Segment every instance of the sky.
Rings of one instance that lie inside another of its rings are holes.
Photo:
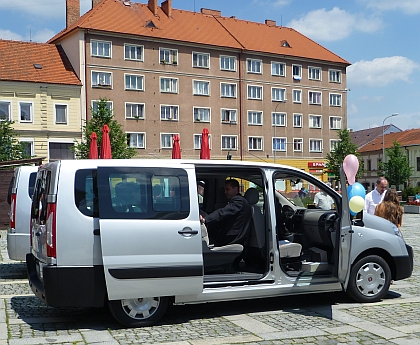
[[[371,128],[391,123],[403,130],[420,127],[420,0],[316,0],[172,0],[173,8],[199,12],[201,8],[220,10],[223,16],[236,16],[236,18],[263,23],[267,19],[275,20],[280,25],[293,28],[351,63],[347,70],[347,108],[348,120],[347,127],[356,130]],[[45,42],[65,27],[65,0],[0,0],[0,39]],[[91,0],[81,0],[81,15],[91,8]],[[147,0],[133,2],[147,3]],[[158,0],[159,4],[164,0]]]

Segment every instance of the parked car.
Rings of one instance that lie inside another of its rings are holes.
[[[134,327],[154,324],[163,316],[169,303],[180,304],[257,298],[274,296],[337,291],[346,291],[356,300],[362,302],[380,301],[387,293],[391,282],[409,277],[413,269],[413,250],[387,220],[364,213],[362,219],[351,220],[346,187],[342,189],[342,196],[315,177],[296,168],[281,165],[234,161],[198,160],[101,160],[59,161],[43,165],[38,172],[31,210],[31,234],[32,248],[26,259],[30,285],[34,293],[50,307],[101,307],[108,304],[113,316],[124,325]],[[219,247],[211,245],[205,228],[200,224],[199,209],[209,213],[227,204],[223,189],[227,177],[238,180],[245,197],[252,206],[252,225],[245,230],[244,242]],[[334,210],[308,209],[293,202],[293,196],[303,187],[312,190],[322,190],[334,200]],[[199,206],[197,194],[198,181],[204,181],[203,203]],[[158,198],[154,198],[154,189],[161,191]],[[342,172],[341,185],[345,186],[345,178]]]
[[[9,258],[13,260],[22,261],[26,261],[26,254],[30,252],[30,218],[31,200],[35,183],[38,166],[21,166],[14,169],[14,174],[9,185],[8,201],[10,205],[9,218],[9,224],[7,236],[7,247]]]

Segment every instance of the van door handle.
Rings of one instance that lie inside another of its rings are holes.
[[[99,236],[100,234],[100,229],[94,229],[93,232],[93,234]]]
[[[179,230],[178,232],[179,234],[184,235],[191,236],[193,235],[197,235],[198,233],[198,231],[197,230],[193,230],[190,228],[185,228],[187,229]]]

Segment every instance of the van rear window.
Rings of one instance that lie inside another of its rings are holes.
[[[34,191],[35,182],[37,173],[36,172],[32,172],[29,177],[28,192],[29,197],[32,198]]]

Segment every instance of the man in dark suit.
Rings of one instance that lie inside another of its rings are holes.
[[[248,237],[252,219],[251,205],[248,202],[239,192],[239,182],[233,178],[225,181],[225,194],[228,200],[227,205],[209,214],[200,213],[200,221],[207,226],[210,239],[210,243],[220,246],[237,243],[244,244]]]

